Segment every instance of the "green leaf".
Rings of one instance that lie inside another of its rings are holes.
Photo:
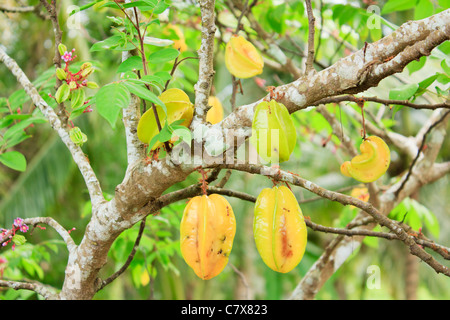
[[[147,11],[152,10],[155,6],[150,1],[146,1],[140,0],[141,1],[137,1],[126,3],[122,6],[125,8],[130,8],[134,7],[138,8],[143,11]]]
[[[97,109],[100,115],[106,119],[110,124],[112,128],[115,128],[115,124],[119,115],[120,110],[128,106],[130,102],[130,93],[126,86],[121,83],[112,83],[102,87],[95,96],[96,104]]]
[[[0,162],[14,170],[21,171],[23,171],[22,172],[26,170],[26,159],[23,154],[17,151],[11,151],[0,154]]]
[[[137,96],[141,98],[149,101],[157,105],[161,106],[165,113],[167,114],[167,109],[164,103],[152,92],[145,87],[138,84],[131,82],[127,81],[123,83],[129,91]]]
[[[150,54],[148,59],[150,63],[156,64],[160,64],[173,60],[178,57],[179,53],[179,51],[173,48],[167,48],[151,53],[153,54]]]
[[[124,73],[128,71],[137,70],[142,70],[143,68],[143,64],[142,60],[140,56],[134,56],[130,57],[121,63],[118,68],[117,73]]]
[[[437,79],[438,75],[439,74],[435,74],[435,75],[429,77],[425,79],[418,84],[420,86],[415,94],[416,96],[421,95],[424,93],[425,93],[426,89]]]
[[[425,223],[426,229],[438,238],[440,230],[439,224],[434,214],[427,208],[414,199],[406,198],[390,212],[389,217],[398,221],[403,221],[410,226],[413,230],[418,231]]]
[[[419,0],[415,8],[414,13],[414,20],[420,20],[426,18],[434,14],[434,8],[433,3],[429,0]]]
[[[279,5],[274,8],[270,8],[267,13],[266,18],[270,26],[274,31],[278,33],[282,33],[284,24],[283,14],[284,14],[286,8],[286,4],[282,4],[280,5]]]
[[[446,74],[450,76],[450,66],[448,66],[445,60],[442,60],[441,65],[442,68]]]
[[[425,64],[427,60],[427,58],[426,56],[422,56],[418,61],[415,60],[411,62],[407,65],[407,69],[408,69],[410,75],[415,72],[421,69]]]
[[[414,8],[416,4],[416,1],[406,0],[388,0],[382,9],[381,14],[387,14],[393,12],[402,11]]]
[[[419,85],[417,84],[408,84],[403,86],[390,90],[389,95],[389,99],[398,100],[407,100],[413,96],[417,91],[419,89]]]
[[[160,14],[164,12],[169,6],[165,1],[159,1],[159,2],[153,10],[153,13],[156,14]]]
[[[119,41],[123,38],[119,35],[114,35],[106,39],[95,43],[91,46],[90,51],[92,52],[96,51],[100,51],[110,49],[119,45]]]

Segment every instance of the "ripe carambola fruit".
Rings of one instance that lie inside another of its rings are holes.
[[[210,96],[208,101],[208,105],[212,107],[208,110],[206,117],[206,121],[212,124],[215,124],[223,120],[223,107],[220,101],[217,97],[213,96]]]
[[[342,164],[340,169],[342,174],[364,183],[372,182],[380,178],[388,170],[390,163],[390,150],[386,143],[380,138],[376,136],[370,136],[363,141],[360,146],[361,155],[355,156],[351,161],[347,161]]]
[[[253,45],[242,36],[233,35],[230,39],[226,46],[225,57],[226,66],[231,74],[238,78],[244,79],[252,77],[262,73],[264,64],[262,56]]]
[[[213,194],[209,196],[206,195],[193,197],[188,203],[184,211],[180,228],[180,244],[182,256],[186,262],[194,271],[197,276],[204,280],[210,279],[218,275],[228,263],[228,258],[231,251],[236,229],[235,217],[231,206],[225,198],[217,194]]]
[[[307,242],[307,230],[303,215],[299,205],[291,190],[285,186],[276,187],[263,189],[259,195],[255,204],[253,229],[256,246],[261,257],[265,264],[273,270],[282,273],[287,273],[296,267],[300,262],[304,254]]]
[[[273,100],[269,102],[264,101],[257,105],[252,124],[252,135],[250,141],[257,151],[261,158],[270,163],[280,163],[288,160],[295,147],[297,139],[296,129],[288,111],[284,105]]]
[[[164,103],[167,109],[167,120],[170,124],[175,121],[183,119],[184,120],[181,125],[189,127],[193,117],[194,105],[190,102],[189,97],[184,91],[176,88],[172,88],[165,91],[159,96],[160,100]],[[139,140],[144,143],[149,144],[153,137],[157,135],[159,131],[153,110],[150,107],[142,116],[138,124],[137,133]],[[158,117],[160,121],[161,127],[164,127],[166,120],[166,115],[161,106],[156,106]],[[158,142],[151,148],[154,150],[161,146],[164,143]]]

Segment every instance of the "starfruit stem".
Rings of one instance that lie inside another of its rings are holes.
[[[366,140],[366,132],[365,123],[364,108],[364,104],[365,100],[363,99],[358,99],[357,101],[357,105],[361,108],[362,122],[363,129],[362,136],[363,136],[362,139],[365,140]]]
[[[286,186],[288,187],[291,192],[292,190],[289,184],[287,183],[289,182],[285,182]]]
[[[197,170],[202,176],[202,178],[200,179],[201,185],[202,183],[201,187],[203,195],[207,195],[208,181],[207,182],[208,177],[206,172],[203,168],[199,167],[201,168],[197,168]]]

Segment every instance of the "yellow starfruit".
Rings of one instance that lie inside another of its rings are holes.
[[[282,104],[272,100],[270,102],[264,101],[258,104],[255,110],[254,117],[252,123],[252,135],[250,141],[257,151],[259,155],[264,161],[272,163],[280,163],[289,160],[290,156],[294,149],[297,139],[296,129],[287,108]]]
[[[254,213],[254,222],[253,227],[254,237],[257,249],[264,263],[273,270],[282,273],[287,273],[296,267],[301,261],[305,251],[307,242],[307,229],[301,209],[295,197],[289,188],[285,186],[276,187],[263,189],[259,195],[255,204]]]
[[[264,64],[262,56],[253,45],[242,36],[233,35],[226,46],[225,53],[225,62],[227,68],[231,74],[238,78],[244,79],[252,77],[262,73]]]
[[[165,105],[167,109],[167,118],[161,106],[156,106],[157,114],[163,128],[167,120],[170,124],[178,120],[185,120],[180,124],[188,128],[193,118],[194,106],[190,101],[189,97],[182,89],[173,88],[165,91],[158,97]],[[144,143],[149,144],[150,142],[159,132],[154,113],[151,107],[142,116],[138,124],[137,133],[139,140]],[[152,151],[158,148],[164,143],[158,142],[152,146]]]
[[[223,120],[223,107],[220,101],[217,97],[213,96],[210,96],[208,101],[208,105],[212,107],[208,110],[206,117],[206,121],[212,124],[215,124]]]
[[[194,271],[197,276],[204,280],[207,280],[219,275],[227,264],[232,247],[236,229],[236,223],[234,214],[231,206],[223,196],[215,194],[209,196],[205,195],[193,197],[188,203],[183,213],[180,228],[180,246],[182,255],[185,261]]]
[[[390,164],[390,150],[386,143],[380,138],[376,136],[367,137],[361,144],[360,147],[361,154],[354,157],[351,161],[347,161],[342,164],[340,169],[342,174],[364,183],[372,182],[378,179],[385,174]]]

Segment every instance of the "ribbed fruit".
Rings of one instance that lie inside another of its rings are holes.
[[[376,136],[370,136],[363,141],[360,146],[361,155],[357,155],[350,161],[344,162],[341,166],[341,173],[346,176],[351,177],[361,182],[366,183],[372,182],[378,179],[385,174],[390,164],[390,150],[386,143],[380,138]]]
[[[191,122],[193,117],[194,105],[190,102],[189,97],[184,91],[176,88],[172,88],[167,90],[161,94],[159,98],[165,105],[167,109],[167,119],[170,125],[175,121],[183,119],[184,120],[181,125],[188,127]],[[144,143],[149,144],[153,137],[157,135],[159,131],[152,107],[142,115],[142,116],[138,124],[137,133],[139,140]],[[162,127],[164,127],[166,120],[166,116],[161,106],[156,106],[157,113]],[[151,148],[154,150],[161,146],[164,143],[158,142]]]
[[[257,249],[264,263],[273,270],[282,273],[287,273],[296,267],[300,262],[304,254],[307,242],[307,230],[303,215],[299,205],[295,197],[288,187],[282,186],[263,189],[259,195],[255,204],[254,213],[254,222],[253,227],[254,237]]]
[[[232,247],[236,229],[235,217],[231,206],[225,198],[217,194],[213,194],[209,196],[206,195],[193,197],[188,203],[184,211],[180,228],[180,244],[182,256],[186,262],[194,271],[197,276],[205,280],[211,279],[221,273],[221,272],[227,264]]]
[[[225,57],[226,66],[231,74],[238,78],[244,79],[252,77],[262,73],[264,64],[262,56],[253,45],[242,36],[233,35],[230,39],[226,46]]]
[[[223,107],[220,101],[217,97],[213,96],[210,96],[208,101],[208,105],[212,107],[208,110],[206,117],[206,121],[212,124],[215,124],[223,120]]]
[[[280,163],[289,160],[290,156],[294,149],[297,139],[296,129],[288,111],[284,105],[273,100],[269,102],[263,101],[256,107],[252,124],[252,135],[250,141],[257,151],[260,157],[265,161],[271,163]]]

